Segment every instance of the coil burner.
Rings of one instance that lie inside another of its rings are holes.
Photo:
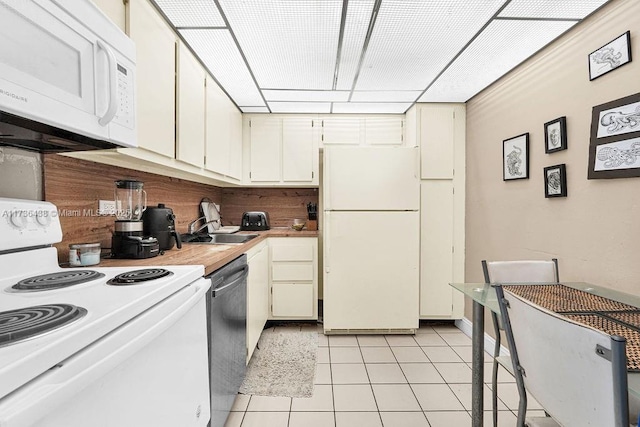
[[[138,284],[166,277],[174,274],[170,271],[159,268],[154,268],[150,269],[144,269],[136,270],[120,274],[111,279],[107,283],[108,285],[121,286],[125,286]]]
[[[43,334],[66,325],[79,319],[86,315],[87,310],[83,308],[68,304],[52,304],[50,305],[44,305],[28,307],[4,312],[0,312],[0,346],[9,345],[19,341]]]

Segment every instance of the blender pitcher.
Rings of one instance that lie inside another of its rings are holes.
[[[129,180],[120,180],[115,182],[115,192],[114,194],[116,206],[116,219],[119,221],[140,221],[142,217],[142,213],[146,210],[147,198],[146,191],[143,190],[143,183],[139,181]]]

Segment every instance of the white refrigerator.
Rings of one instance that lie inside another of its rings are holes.
[[[333,146],[324,148],[323,191],[323,277],[324,281],[323,316],[324,331],[328,334],[361,333],[413,333],[419,325],[419,293],[420,193],[418,148],[401,147],[357,147]]]

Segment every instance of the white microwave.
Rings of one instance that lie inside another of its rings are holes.
[[[89,0],[0,0],[0,121],[45,133],[66,137],[72,142],[65,143],[68,149],[104,148],[137,146],[135,110],[135,44]],[[10,146],[12,132],[0,127],[0,142]],[[83,142],[73,148],[74,141]],[[21,141],[27,138],[15,136]]]

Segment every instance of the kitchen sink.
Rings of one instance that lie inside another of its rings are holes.
[[[255,234],[185,234],[181,236],[183,243],[206,244],[240,244],[245,243],[259,235]]]

